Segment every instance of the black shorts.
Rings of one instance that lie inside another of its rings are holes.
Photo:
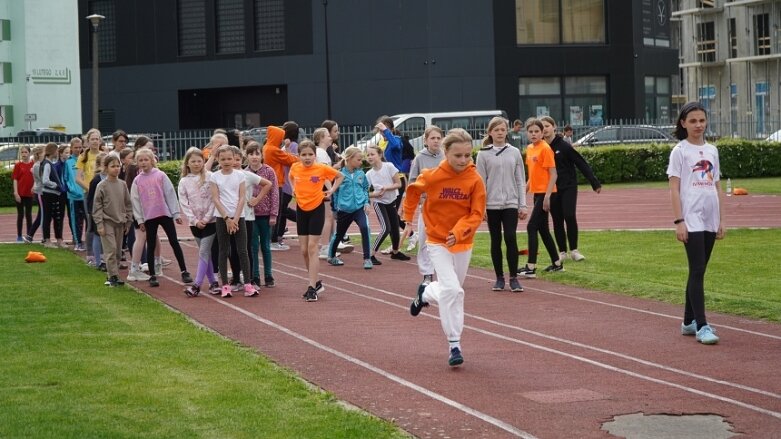
[[[299,208],[296,209],[296,216],[297,232],[299,236],[316,235],[321,235],[325,221],[325,203],[321,203],[319,206],[312,210],[308,211],[304,211]]]

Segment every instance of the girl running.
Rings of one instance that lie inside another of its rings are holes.
[[[723,239],[726,231],[723,219],[724,192],[719,189],[721,170],[718,151],[715,146],[706,142],[704,135],[707,125],[707,116],[705,108],[698,102],[690,102],[683,106],[678,117],[675,135],[680,141],[672,150],[667,171],[671,195],[672,207],[677,239],[683,243],[686,251],[689,269],[685,300],[684,318],[681,328],[682,335],[694,335],[696,340],[703,344],[717,344],[719,339],[714,330],[707,322],[705,311],[704,290],[704,276],[716,239]]]
[[[12,173],[13,187],[13,191],[17,212],[17,237],[16,242],[20,243],[24,242],[24,236],[22,232],[23,221],[26,220],[27,234],[29,237],[32,224],[32,209],[34,196],[32,190],[34,181],[33,177],[32,168],[34,164],[30,159],[30,149],[27,145],[19,147],[19,160],[14,166]]]
[[[443,142],[446,159],[435,168],[424,171],[409,188],[403,204],[408,231],[413,229],[412,217],[422,195],[426,194],[426,201],[423,206],[423,214],[431,259],[437,275],[437,281],[420,284],[410,307],[411,315],[416,316],[432,301],[438,303],[441,324],[448,341],[449,353],[448,364],[452,367],[462,364],[464,360],[461,352],[460,337],[463,330],[464,312],[464,292],[463,285],[471,257],[474,237],[485,213],[486,201],[485,187],[471,160],[472,148],[472,138],[465,130],[456,128],[449,131]]]
[[[331,167],[316,162],[316,147],[313,142],[306,140],[299,145],[299,155],[301,162],[293,164],[290,169],[289,178],[297,202],[296,218],[297,230],[302,253],[309,276],[309,284],[303,298],[308,302],[318,301],[318,294],[324,293],[325,289],[319,278],[319,258],[318,243],[323,227],[325,219],[325,210],[324,199],[331,196],[338,189],[344,178],[342,174]],[[324,187],[327,180],[333,180],[331,188],[324,191]]]
[[[390,235],[392,245],[391,259],[406,261],[411,258],[399,251],[400,241],[400,235],[398,211],[395,203],[399,189],[402,185],[398,169],[391,163],[384,161],[381,149],[376,146],[369,146],[367,150],[367,160],[371,167],[367,174],[369,182],[373,189],[369,197],[374,199],[372,204],[380,224],[380,231],[373,243],[371,260],[374,265],[381,265],[376,255],[386,237]]]

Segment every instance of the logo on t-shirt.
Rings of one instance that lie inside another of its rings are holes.
[[[310,177],[310,182],[314,184],[318,184],[321,181],[319,176],[314,175]]]
[[[692,168],[692,173],[699,173],[700,180],[714,181],[713,175],[714,165],[708,160],[699,160]]]
[[[469,198],[468,194],[462,192],[460,188],[444,188],[439,195],[439,199],[465,200]]]

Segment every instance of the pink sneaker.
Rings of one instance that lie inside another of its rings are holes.
[[[247,297],[254,297],[259,295],[258,291],[255,288],[252,284],[244,284],[244,296]]]
[[[221,297],[223,298],[227,298],[232,297],[231,288],[229,285],[223,285],[221,291]]]

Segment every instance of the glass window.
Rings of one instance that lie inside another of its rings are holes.
[[[700,62],[715,62],[716,58],[716,51],[715,28],[714,22],[706,22],[697,24],[697,60]]]
[[[216,7],[216,52],[220,54],[237,53],[241,53],[245,52],[244,27],[244,4],[243,0],[217,0]]]
[[[604,4],[605,0],[516,0],[516,40],[519,45],[539,44],[584,43],[604,43],[606,39]]]
[[[412,117],[397,125],[395,127],[398,131],[412,139],[418,137],[422,136],[425,130],[425,119],[422,117]]]
[[[763,14],[758,14],[753,16],[754,27],[755,45],[754,55],[767,55],[771,53],[770,35],[769,14],[765,13]]]
[[[606,94],[606,81],[604,77],[567,77],[565,80],[565,89],[567,94]]]
[[[736,18],[730,18],[728,22],[729,45],[730,49],[730,58],[734,58],[737,57],[737,35]]]
[[[560,42],[559,31],[559,8],[558,1],[554,0],[516,0],[516,24],[517,44],[557,44]]]
[[[530,78],[521,78],[519,85],[519,95],[523,96],[526,95],[557,95],[561,94],[561,86],[559,77],[534,77]]]
[[[730,86],[730,101],[731,123],[731,131],[734,137],[738,135],[738,103],[737,84],[733,83]]]
[[[604,0],[562,0],[562,27],[563,32],[562,39],[563,43],[605,43]]]
[[[604,123],[606,102],[607,79],[603,77],[585,77],[562,77],[543,78],[539,77],[519,78],[519,93],[520,103],[519,108],[522,118],[533,116],[539,117],[547,114],[562,123],[577,126],[589,124],[594,125],[600,125]]]
[[[591,142],[619,141],[619,128],[615,128],[607,128],[598,130],[589,140]]]
[[[179,0],[177,4],[178,30],[178,52],[179,56],[201,56],[206,55],[206,9],[205,0]]]
[[[276,51],[285,49],[285,10],[283,0],[255,0],[254,5],[255,19],[255,51]]]

